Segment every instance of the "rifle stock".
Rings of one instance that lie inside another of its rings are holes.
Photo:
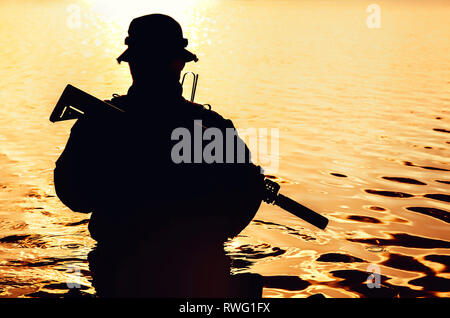
[[[123,112],[125,111],[109,103],[103,101],[73,86],[68,84],[64,90],[55,107],[50,117],[50,122],[56,122],[80,118],[81,117],[97,114],[101,114],[105,112]]]

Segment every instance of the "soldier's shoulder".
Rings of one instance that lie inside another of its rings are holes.
[[[106,112],[101,115],[92,114],[89,118],[85,117],[78,118],[74,124],[71,129],[71,134],[84,134],[91,133],[98,130],[105,129],[108,122],[115,120],[116,118],[112,112],[110,113]],[[113,105],[124,110],[127,108],[127,95],[123,95],[113,94],[111,99],[102,100],[105,102]]]
[[[212,109],[212,106],[209,104],[200,104],[185,100],[185,102],[188,108],[196,114],[200,118],[208,122],[210,127],[214,126],[215,127],[230,127],[235,128],[231,120],[223,117],[222,115]]]
[[[128,96],[126,95],[113,94],[111,99],[110,100],[106,100],[104,101],[120,108],[125,110],[127,108],[128,100]]]

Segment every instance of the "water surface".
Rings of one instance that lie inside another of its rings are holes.
[[[93,294],[86,257],[94,243],[87,230],[89,216],[70,212],[55,196],[52,178],[54,164],[65,145],[72,122],[52,124],[47,119],[65,84],[70,83],[101,98],[108,98],[114,93],[124,94],[130,83],[126,62],[119,66],[114,60],[124,48],[123,39],[131,18],[156,11],[171,14],[182,23],[191,48],[200,58],[200,62],[185,68],[200,74],[196,100],[208,104],[240,127],[278,128],[280,132],[279,168],[274,178],[281,183],[283,193],[327,216],[331,221],[327,231],[320,231],[274,206],[263,205],[252,223],[226,247],[234,258],[234,272],[260,272],[265,278],[264,297],[306,297],[320,292],[328,297],[423,297],[450,296],[450,234],[449,229],[450,149],[450,65],[449,61],[450,41],[449,3],[445,1],[377,1],[382,11],[381,29],[369,29],[366,24],[368,1],[178,1],[155,5],[148,1],[106,1],[1,1],[0,6],[0,167],[0,296],[5,297],[57,297],[65,293],[74,268],[80,268],[80,282],[83,293]],[[381,288],[369,289],[366,283],[368,266],[373,264],[380,267]]]

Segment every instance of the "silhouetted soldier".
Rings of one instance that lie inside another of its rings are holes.
[[[184,127],[194,135],[194,120],[202,120],[203,128],[216,127],[226,135],[225,128],[234,128],[232,122],[198,104],[186,101],[182,96],[180,74],[186,62],[197,60],[196,56],[185,49],[189,41],[183,37],[180,25],[169,16],[154,14],[133,19],[129,28],[129,35],[124,41],[129,47],[117,60],[129,62],[133,83],[126,96],[116,96],[109,102],[122,108],[127,112],[79,119],[73,127],[68,143],[55,168],[55,188],[60,199],[74,211],[92,213],[88,229],[98,244],[88,257],[95,287],[99,296],[211,297],[242,296],[258,296],[262,289],[257,279],[251,289],[229,275],[230,265],[223,249],[223,243],[243,230],[254,216],[260,206],[263,177],[258,168],[249,162],[249,152],[245,146],[247,163],[175,163],[171,152],[178,140],[171,140],[174,129]],[[233,136],[235,143],[243,142],[239,137]],[[230,151],[226,147],[227,139],[224,143],[224,155]],[[191,152],[199,151],[193,143]]]

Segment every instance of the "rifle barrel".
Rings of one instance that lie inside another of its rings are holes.
[[[295,201],[279,193],[275,200],[274,204],[291,213],[298,217],[319,228],[323,230],[325,229],[328,223],[328,219],[325,217],[298,203]]]

